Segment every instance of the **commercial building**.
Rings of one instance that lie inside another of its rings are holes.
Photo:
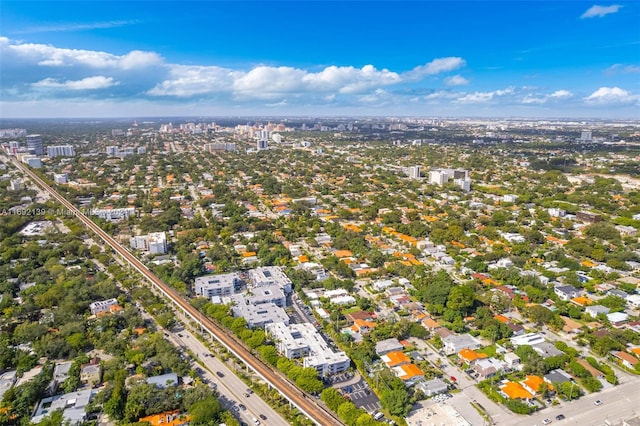
[[[265,326],[265,330],[270,337],[275,342],[279,352],[288,358],[292,359],[304,357],[303,362],[303,367],[311,367],[315,368],[320,376],[324,376],[345,371],[350,367],[350,360],[343,351],[335,352],[330,348],[328,344],[310,323],[293,324],[289,325],[282,323],[275,323]]]
[[[44,153],[43,141],[42,140],[41,135],[38,134],[26,135],[27,149],[31,152],[36,155],[43,155]]]
[[[213,297],[216,296],[231,296],[240,287],[241,283],[239,274],[235,273],[229,273],[227,274],[211,275],[195,278],[195,294],[199,296]]]

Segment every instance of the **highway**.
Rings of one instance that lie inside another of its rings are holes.
[[[335,415],[321,405],[317,403],[315,399],[298,388],[279,372],[275,371],[252,355],[250,351],[244,344],[228,334],[216,324],[202,314],[185,300],[182,296],[152,273],[146,266],[86,216],[70,202],[58,193],[34,172],[14,158],[13,163],[16,167],[27,175],[38,185],[64,206],[98,236],[172,302],[222,344],[226,348],[248,366],[267,383],[276,389],[288,400],[309,418],[317,424],[325,426],[344,424]]]

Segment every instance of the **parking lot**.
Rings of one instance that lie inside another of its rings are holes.
[[[335,385],[334,387],[343,391],[351,400],[355,404],[357,408],[362,408],[369,413],[372,413],[382,407],[376,394],[372,391],[364,380],[361,379],[355,383],[346,385]]]

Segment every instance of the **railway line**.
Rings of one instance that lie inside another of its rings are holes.
[[[16,159],[12,159],[15,166],[27,175],[38,185],[46,191],[80,220],[97,235],[115,252],[119,255],[141,274],[159,291],[226,348],[248,366],[266,382],[280,392],[287,400],[318,425],[327,426],[339,425],[343,424],[334,414],[318,403],[315,399],[298,388],[283,375],[272,369],[254,356],[246,346],[227,333],[212,321],[203,315],[178,293],[150,271],[147,267],[84,214],[74,205],[56,191],[34,172]]]

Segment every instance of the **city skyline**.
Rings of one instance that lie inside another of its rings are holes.
[[[2,1],[0,40],[0,114],[3,118],[254,115],[376,115],[522,117],[638,118],[640,100],[640,32],[638,28],[640,5],[629,2],[403,2],[146,2],[84,2],[24,2]]]

